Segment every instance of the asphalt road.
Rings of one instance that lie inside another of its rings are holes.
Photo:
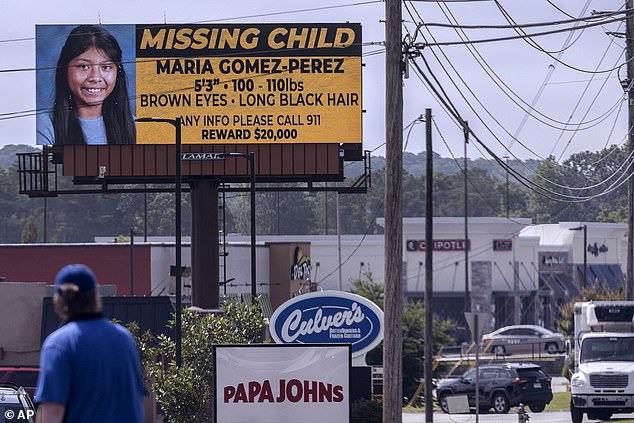
[[[571,423],[570,412],[565,412],[553,412],[529,413],[530,417],[529,423],[536,423],[540,422],[553,423]],[[442,413],[434,413],[433,418],[433,423],[476,423],[476,414],[455,414],[451,415]],[[517,414],[511,412],[507,414],[481,414],[479,417],[479,423],[508,423],[517,422]],[[425,417],[424,413],[403,413],[403,423],[425,423]],[[612,420],[618,423],[618,418],[634,418],[634,415],[615,415]],[[597,423],[597,420],[590,420],[584,415],[583,423]]]

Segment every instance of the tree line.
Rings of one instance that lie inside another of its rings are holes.
[[[548,187],[572,198],[596,195],[607,189],[600,183],[619,171],[627,158],[627,149],[614,146],[595,152],[580,152],[559,164],[551,157],[538,163],[515,160],[508,164],[524,174],[530,183],[521,184],[513,178],[508,180],[497,164],[479,159],[469,161],[467,193],[468,216],[528,217],[535,223],[555,223],[561,221],[587,221],[624,222],[627,215],[627,184],[613,188],[608,194],[585,201],[557,201],[536,191],[536,187]],[[31,198],[20,194],[16,165],[0,167],[0,243],[34,242],[92,242],[96,236],[128,235],[131,229],[141,236],[147,226],[147,236],[170,236],[174,234],[175,211],[173,193],[77,194],[43,198]],[[337,212],[335,192],[258,192],[256,196],[257,235],[327,235],[336,233]],[[366,194],[339,194],[340,232],[348,234],[382,233],[375,223],[377,217],[383,217],[384,172],[381,168],[371,172],[372,185]],[[464,216],[464,174],[458,165],[460,160],[443,159],[435,155],[435,170],[433,184],[433,207],[435,216]],[[403,177],[403,216],[408,217],[424,216],[425,202],[424,154],[408,155]],[[226,193],[225,217],[226,233],[248,234],[250,230],[249,193]],[[189,197],[185,192],[183,198],[182,235],[189,235],[191,227]],[[58,182],[60,189],[75,189],[70,178],[61,178]],[[596,186],[590,190],[580,190],[588,186]]]

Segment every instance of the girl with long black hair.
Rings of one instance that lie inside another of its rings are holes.
[[[122,63],[122,51],[116,39],[102,27],[94,25],[81,25],[71,31],[61,51],[57,64],[55,79],[55,100],[49,128],[38,128],[39,144],[57,145],[80,144],[134,144],[136,140],[136,130],[128,99],[127,79]]]

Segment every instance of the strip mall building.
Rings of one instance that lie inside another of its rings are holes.
[[[510,324],[533,323],[553,328],[558,306],[576,295],[583,284],[603,284],[611,288],[622,286],[627,260],[626,224],[569,222],[549,225],[532,225],[530,219],[469,218],[466,243],[464,218],[434,218],[433,270],[434,313],[461,322],[468,294],[472,310],[488,313],[487,327],[491,329]],[[93,267],[102,285],[110,285],[110,292],[120,296],[165,296],[175,294],[175,243],[154,238],[142,243],[137,236],[133,247],[127,243],[115,243],[113,239],[101,239],[89,244],[24,244],[0,245],[0,296],[0,317],[10,321],[39,322],[41,298],[33,298],[33,285],[19,284],[30,288],[19,289],[13,282],[38,283],[37,295],[44,297],[51,294],[45,288],[60,267],[70,262],[81,262]],[[330,235],[326,236],[258,236],[256,252],[257,273],[256,288],[258,294],[264,294],[267,315],[287,299],[312,289],[349,291],[355,279],[369,279],[382,284],[384,279],[384,235]],[[403,294],[407,299],[422,299],[425,287],[425,218],[405,218],[403,224]],[[228,236],[225,254],[220,259],[221,296],[249,296],[251,291],[250,246],[248,237]],[[190,262],[189,240],[183,240],[182,266],[188,267]],[[183,292],[186,303],[192,281],[185,270],[183,280]],[[27,348],[39,348],[40,333],[36,333]],[[465,249],[468,248],[468,284],[465,284]]]

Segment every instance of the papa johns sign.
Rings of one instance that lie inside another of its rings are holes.
[[[361,355],[372,349],[380,343],[383,338],[383,312],[376,304],[359,295],[337,291],[325,291],[300,295],[285,302],[274,312],[270,320],[270,332],[275,342],[279,344],[288,344],[292,343],[309,344],[340,343],[351,344],[352,355],[357,356]]]

